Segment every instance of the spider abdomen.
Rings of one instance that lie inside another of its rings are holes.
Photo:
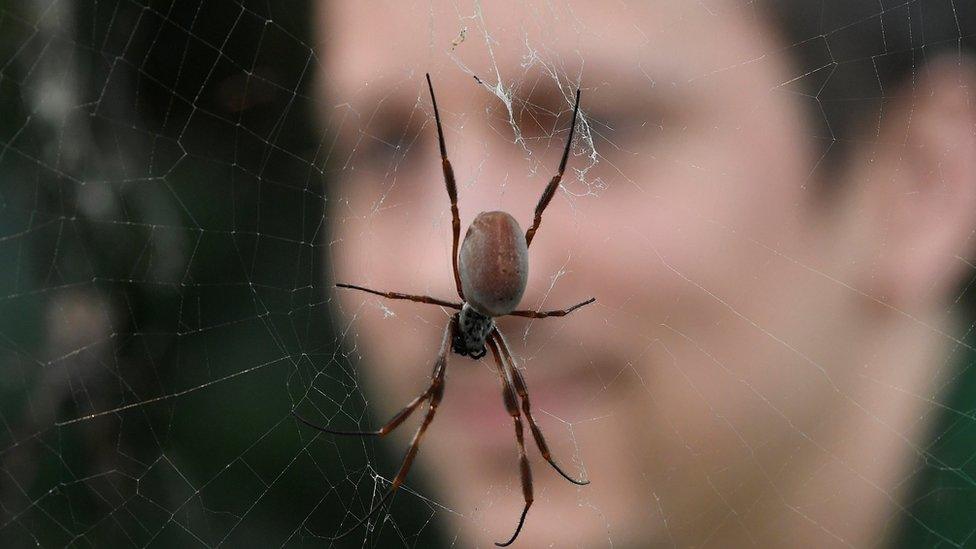
[[[524,234],[516,221],[510,214],[501,211],[481,212],[471,224],[461,245],[458,258],[461,281],[465,300],[479,312],[488,316],[501,316],[509,313],[517,307],[526,288],[528,272],[528,251]]]

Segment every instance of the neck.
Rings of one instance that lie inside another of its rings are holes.
[[[890,527],[890,522],[907,516],[904,506],[910,483],[912,465],[921,457],[928,459],[926,438],[937,414],[933,410],[951,367],[949,353],[952,324],[942,312],[910,317],[889,311],[895,318],[881,326],[873,338],[869,333],[861,355],[846,365],[848,379],[823,406],[823,423],[807,434],[805,447],[796,449],[796,471],[782,477],[796,479],[793,485],[783,486],[777,503],[771,502],[753,531],[767,533],[778,539],[832,539],[843,545],[860,546],[877,545]]]

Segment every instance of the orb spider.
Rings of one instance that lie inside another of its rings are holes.
[[[366,522],[401,486],[417,454],[421,440],[432,420],[444,394],[446,369],[449,351],[476,359],[482,358],[490,350],[496,363],[502,386],[504,404],[513,421],[518,449],[524,507],[514,533],[507,542],[494,544],[503,548],[513,543],[521,531],[528,511],[534,500],[530,465],[525,450],[522,415],[527,419],[536,445],[543,457],[563,478],[576,485],[586,485],[590,481],[573,479],[554,460],[541,430],[532,415],[527,386],[520,370],[516,368],[508,344],[494,323],[494,318],[507,315],[531,318],[561,317],[596,300],[591,298],[566,309],[549,311],[515,310],[526,288],[528,271],[528,249],[541,222],[542,214],[554,196],[565,170],[574,134],[581,92],[577,89],[569,135],[557,173],[547,185],[535,209],[533,224],[523,235],[517,222],[510,214],[501,211],[481,212],[471,224],[459,249],[460,225],[455,177],[447,154],[441,123],[431,80],[428,73],[426,77],[434,111],[444,178],[451,206],[453,234],[452,263],[457,293],[463,302],[457,303],[428,296],[380,291],[352,284],[338,283],[336,287],[361,291],[391,299],[408,300],[458,310],[447,323],[428,387],[384,425],[375,431],[340,431],[315,424],[292,411],[293,415],[304,424],[319,431],[335,435],[383,437],[401,425],[424,401],[428,401],[427,412],[388,491],[363,518],[335,539],[344,537]]]

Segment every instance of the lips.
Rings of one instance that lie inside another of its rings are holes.
[[[563,347],[561,351],[532,360],[528,369],[523,370],[535,420],[554,439],[565,435],[559,433],[566,428],[563,422],[575,422],[587,417],[587,404],[599,396],[604,387],[597,369],[601,370],[618,368],[620,362],[614,358],[602,355],[594,360],[573,352],[571,347]],[[443,408],[445,429],[456,435],[465,434],[476,447],[486,450],[503,446],[509,449],[514,443],[514,430],[511,418],[505,409],[500,380],[493,361],[474,361],[452,357],[453,363],[448,375],[446,393]],[[527,433],[529,426],[523,416]]]

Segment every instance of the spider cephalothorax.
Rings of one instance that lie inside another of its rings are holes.
[[[387,493],[360,521],[334,539],[343,537],[368,520],[402,484],[419,449],[420,442],[443,396],[447,359],[450,352],[479,359],[491,351],[501,376],[505,406],[513,420],[519,453],[521,480],[525,504],[515,532],[507,542],[495,544],[499,546],[509,546],[518,536],[534,498],[529,463],[525,453],[522,414],[529,423],[535,443],[543,457],[559,474],[574,484],[585,485],[588,481],[574,479],[564,472],[553,459],[541,430],[533,419],[527,388],[521,371],[517,369],[507,343],[492,319],[505,315],[538,318],[563,316],[596,300],[592,298],[566,309],[553,311],[516,310],[526,288],[528,273],[528,248],[541,222],[542,214],[554,196],[566,167],[579,107],[580,92],[577,88],[569,135],[558,171],[546,187],[536,207],[532,226],[523,234],[516,220],[504,211],[481,212],[471,224],[459,251],[460,225],[455,177],[448,158],[432,83],[426,75],[436,122],[444,177],[451,205],[453,234],[452,263],[456,287],[461,304],[428,296],[379,291],[351,284],[336,284],[342,288],[355,289],[393,299],[403,299],[440,306],[456,310],[447,323],[429,387],[378,430],[361,432],[339,431],[317,425],[295,414],[300,421],[320,431],[339,435],[384,436],[403,423],[424,401],[428,401],[428,410]]]
[[[479,359],[487,354],[486,342],[491,333],[495,328],[494,322],[491,317],[481,314],[466,302],[460,311],[453,316],[456,328],[452,343],[452,351],[463,356],[469,356],[473,359]]]

